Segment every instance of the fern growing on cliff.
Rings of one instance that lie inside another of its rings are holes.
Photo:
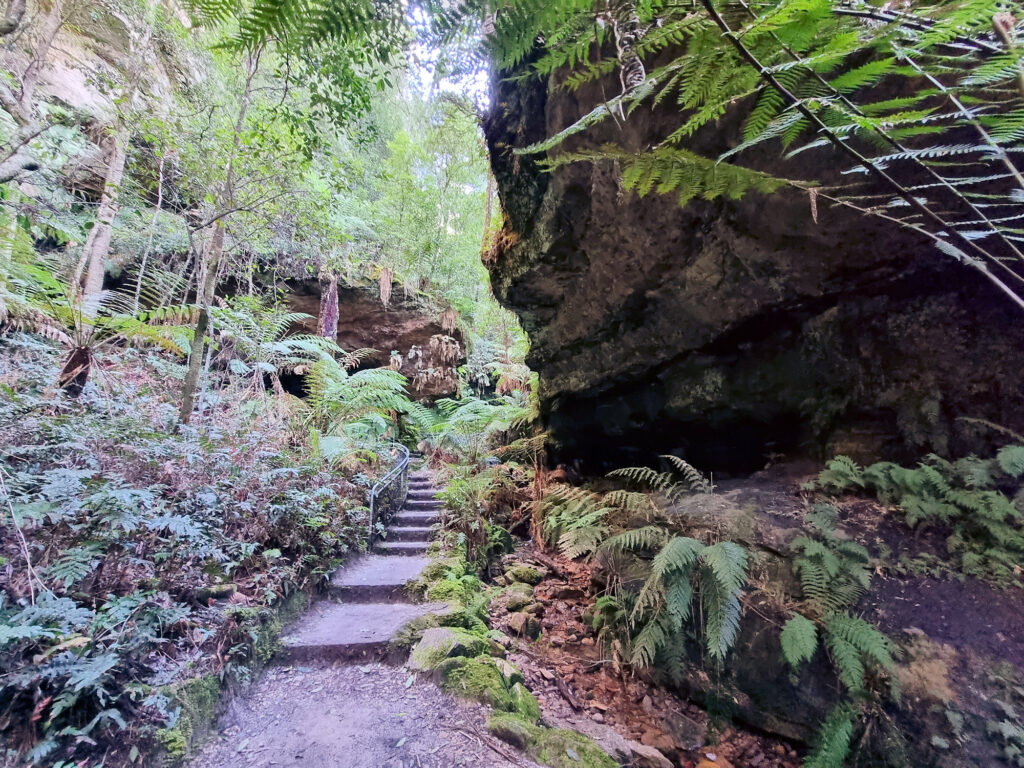
[[[635,632],[632,641],[630,662],[642,668],[655,665],[661,654],[676,644],[697,612],[700,621],[695,624],[703,627],[703,645],[709,656],[719,661],[725,658],[738,636],[741,611],[739,597],[746,580],[747,555],[744,549],[733,542],[721,542],[708,546],[693,538],[676,536],[666,540],[651,560],[649,575],[637,595],[629,621]],[[603,547],[620,551],[652,548],[665,534],[649,527],[621,534],[607,541]],[[694,610],[695,597],[700,608]]]
[[[801,535],[793,540],[791,547],[795,555],[794,569],[799,577],[806,605],[815,615],[825,617],[853,606],[870,585],[869,554],[863,546],[839,537],[836,533],[836,509],[828,505],[818,504],[805,520],[812,525],[808,535]]]
[[[915,468],[906,468],[890,462],[881,462],[862,469],[843,455],[832,460],[819,476],[819,487],[836,492],[853,490],[871,493],[884,503],[898,506],[903,512],[906,523],[914,528],[935,527],[949,531],[946,542],[950,554],[957,558],[964,572],[1010,584],[1019,577],[1016,571],[1024,554],[1024,514],[1003,490],[1017,495],[1024,472],[1024,447],[1007,445],[994,458],[986,460],[970,457],[951,462],[931,454]]]
[[[551,78],[551,86],[578,89],[586,82],[598,82],[602,101],[591,111],[550,138],[515,150],[523,154],[549,153],[549,164],[617,160],[627,189],[676,195],[683,204],[697,197],[735,196],[749,190],[771,191],[781,183],[735,165],[760,145],[772,144],[788,158],[830,148],[843,166],[843,182],[809,192],[809,215],[816,219],[819,200],[894,222],[932,241],[941,257],[952,257],[981,274],[1022,309],[1024,270],[1024,178],[1018,157],[1024,137],[1024,45],[1020,44],[1021,26],[1001,0],[985,0],[964,4],[952,0],[899,12],[816,0],[777,0],[756,6],[701,0],[695,5],[638,5],[640,37],[630,50],[659,66],[617,88],[610,75],[633,66],[625,57],[608,57],[596,43],[581,61],[581,48],[601,36],[587,30],[609,26],[615,33],[615,17],[604,7],[566,1],[536,9],[532,0],[484,5],[495,20],[488,44],[499,67]],[[675,126],[637,154],[609,146],[551,155],[566,140],[603,120],[628,121],[641,105],[674,104],[679,111]],[[716,157],[701,157],[680,146],[697,132],[708,133],[728,110],[746,115],[742,140]],[[897,98],[875,96],[880,83]],[[793,183],[804,190],[814,187],[814,178]]]

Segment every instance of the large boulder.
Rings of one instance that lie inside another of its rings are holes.
[[[1024,432],[1024,411],[1018,407],[1024,372],[1017,362],[1024,338],[1019,310],[974,272],[894,224],[819,205],[815,222],[806,193],[786,189],[770,196],[752,193],[739,200],[694,201],[680,209],[675,195],[642,197],[622,190],[614,161],[563,165],[546,172],[534,157],[513,152],[563,129],[619,89],[618,75],[577,89],[555,88],[562,73],[545,79],[496,76],[486,134],[505,218],[489,268],[496,298],[518,314],[531,340],[528,364],[540,374],[542,414],[552,434],[556,461],[578,462],[591,471],[639,463],[660,453],[676,452],[703,469],[746,471],[763,466],[767,455],[820,449],[911,460],[933,450],[945,455],[987,448],[978,429],[957,417],[982,418]],[[671,97],[656,108],[638,108],[621,127],[611,120],[570,138],[560,151],[593,150],[610,141],[632,152],[657,145],[679,122]],[[828,148],[801,153],[799,166],[779,162],[779,148],[767,146],[743,160],[774,174],[834,181],[842,164]],[[712,157],[739,142],[742,118],[735,108],[686,147]]]
[[[400,363],[398,370],[409,379],[409,394],[418,400],[431,400],[457,395],[457,367],[465,363],[466,346],[460,330],[449,331],[442,327],[440,315],[423,307],[420,303],[402,297],[400,287],[393,294],[389,305],[385,308],[376,289],[338,285],[338,320],[336,342],[347,351],[371,349],[377,350],[363,362],[372,367],[391,365],[393,360]],[[291,310],[308,314],[312,319],[300,324],[305,332],[316,333],[326,283],[312,279],[288,281],[287,303]]]

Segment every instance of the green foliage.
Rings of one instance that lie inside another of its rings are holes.
[[[570,0],[543,5],[526,0],[515,3],[479,3],[494,29],[487,42],[491,57],[499,68],[517,77],[550,77],[551,86],[578,90],[583,84],[601,80],[602,102],[556,134],[517,151],[549,154],[574,136],[573,149],[551,158],[553,163],[615,161],[626,189],[677,195],[682,205],[698,197],[738,196],[749,191],[772,192],[782,183],[739,164],[739,157],[761,163],[754,151],[766,145],[789,161],[802,152],[831,150],[845,176],[838,186],[831,180],[822,197],[866,214],[882,216],[931,238],[941,256],[950,256],[977,270],[1020,307],[1024,302],[1016,285],[1024,270],[1019,245],[1020,196],[1024,181],[1014,156],[1023,140],[1020,26],[1000,0],[960,3],[952,0],[900,10],[851,8],[824,0],[779,0],[739,9],[711,0],[692,6],[643,3],[633,7],[641,33],[613,58],[591,41],[617,35],[615,6],[595,6]],[[580,148],[579,136],[602,121],[629,122],[642,106],[675,104],[674,124],[664,139],[634,155],[618,147]],[[744,118],[743,140],[715,157],[696,154],[679,145],[698,134],[710,137],[727,112]],[[880,193],[866,201],[860,182],[867,176],[879,184]],[[626,84],[626,74],[654,61],[658,64]],[[819,180],[805,179],[792,185],[807,189]],[[879,99],[879,88],[900,97]],[[990,27],[998,19],[994,41]],[[621,88],[611,77],[618,71]]]
[[[853,733],[858,714],[857,708],[849,704],[840,704],[829,713],[819,731],[814,749],[804,762],[804,768],[842,768],[851,749]]]
[[[0,705],[21,723],[8,731],[10,748],[35,746],[34,754],[75,763],[122,758],[133,745],[144,746],[177,717],[174,704],[156,688],[211,673],[216,687],[222,678],[246,682],[253,668],[267,661],[268,629],[263,618],[299,590],[312,588],[351,550],[359,547],[365,526],[361,491],[301,450],[293,453],[286,425],[245,415],[240,405],[220,409],[208,433],[165,431],[160,424],[172,425],[176,386],[155,354],[123,349],[98,358],[105,372],[104,390],[90,383],[74,403],[39,383],[52,380],[59,365],[59,350],[15,333],[0,340],[6,392],[0,403],[0,438],[3,442],[0,538],[7,563],[0,581],[5,598],[0,607]],[[234,593],[248,601],[244,610],[211,607],[201,593],[216,601]],[[156,662],[177,657],[190,659],[188,666]],[[16,543],[25,535],[29,560]]]
[[[814,622],[796,612],[784,626],[780,637],[783,655],[788,664],[795,670],[803,663],[812,659],[818,647],[818,637],[817,628]]]
[[[800,579],[804,599],[809,609],[816,615],[825,617],[853,606],[870,585],[869,554],[863,546],[839,537],[835,532],[836,512],[830,505],[818,504],[807,518],[812,526],[813,534],[796,537],[791,546],[795,555],[794,568]]]
[[[957,560],[963,573],[1005,583],[1014,583],[1020,560],[1024,555],[1024,529],[1021,510],[1008,496],[1019,492],[1024,450],[1018,446],[1006,446],[991,460],[970,457],[951,462],[931,454],[915,468],[906,468],[884,461],[863,469],[842,455],[831,461],[819,477],[819,486],[832,491],[856,490],[874,494],[884,503],[899,506],[908,525],[917,528],[933,527],[945,531],[947,549]]]
[[[824,642],[836,667],[840,679],[851,692],[858,693],[868,689],[867,674],[871,671],[892,672],[895,663],[893,658],[898,650],[894,643],[867,621],[844,614],[835,614],[826,620],[824,627]]]

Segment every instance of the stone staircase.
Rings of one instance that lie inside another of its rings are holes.
[[[410,473],[408,496],[404,506],[390,521],[384,538],[374,543],[371,552],[338,569],[331,577],[327,600],[317,601],[284,639],[282,655],[286,661],[303,662],[372,661],[384,658],[391,640],[407,622],[421,615],[446,609],[444,604],[418,604],[411,602],[405,590],[406,584],[418,577],[429,561],[426,552],[440,515],[441,504],[437,499],[432,473],[423,469]]]

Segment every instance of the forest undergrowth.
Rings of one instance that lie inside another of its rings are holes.
[[[61,354],[49,341],[13,333],[0,341],[0,475],[3,481],[3,550],[0,554],[0,661],[3,683],[0,699],[0,725],[8,748],[41,765],[120,764],[132,762],[163,738],[174,749],[173,729],[181,712],[174,693],[189,681],[212,675],[222,684],[246,683],[273,652],[279,626],[277,612],[292,596],[315,589],[331,569],[364,545],[366,538],[366,488],[381,462],[369,457],[343,471],[309,450],[307,435],[278,394],[244,397],[249,381],[223,373],[224,385],[207,394],[207,407],[194,425],[177,430],[176,407],[184,366],[157,352],[122,349],[97,357],[96,374],[76,401],[53,385],[61,365]]]

